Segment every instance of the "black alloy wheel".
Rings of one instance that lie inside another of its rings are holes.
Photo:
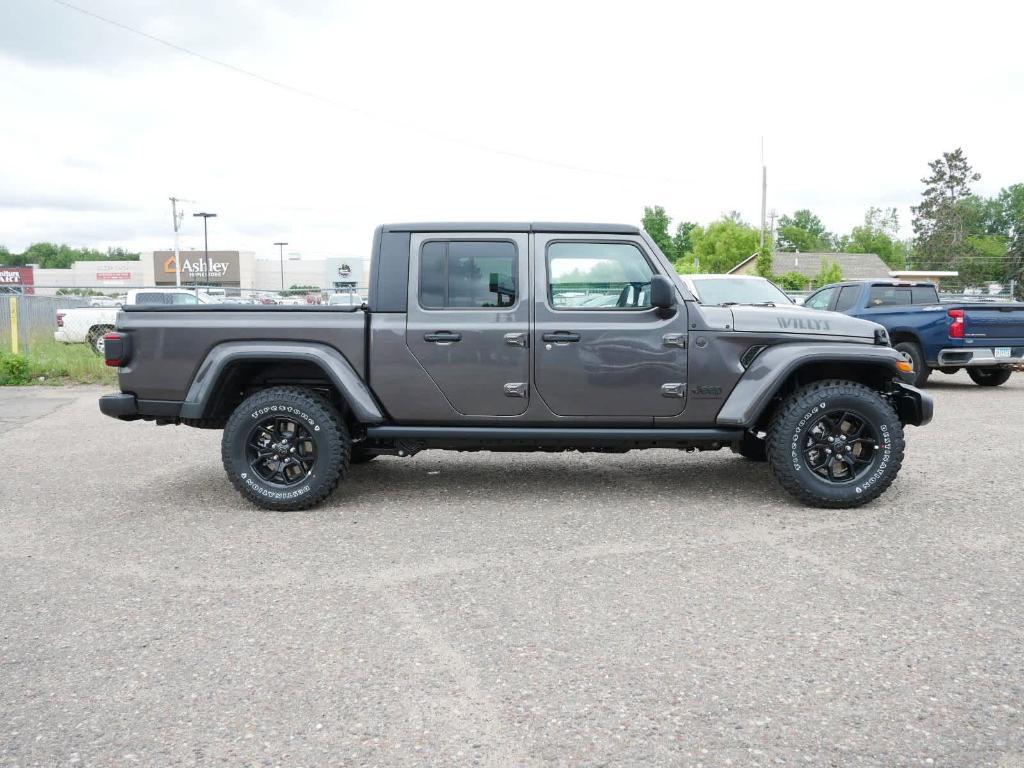
[[[833,410],[821,415],[806,431],[802,452],[807,467],[815,474],[830,483],[850,483],[862,478],[871,468],[876,451],[879,446],[877,433],[865,417],[850,410]]]
[[[292,417],[271,416],[254,425],[249,435],[246,446],[246,457],[253,472],[267,483],[288,487],[301,483],[310,475],[317,458],[316,445],[309,430]]]

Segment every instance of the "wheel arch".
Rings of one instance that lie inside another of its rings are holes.
[[[810,382],[829,379],[840,379],[858,382],[877,391],[883,391],[901,374],[895,365],[902,360],[904,356],[890,347],[848,344],[822,345],[783,344],[771,347],[756,358],[754,362],[736,385],[719,412],[717,419],[718,425],[760,429],[769,422],[781,398]]]
[[[377,424],[385,420],[382,410],[366,384],[340,352],[326,345],[306,342],[224,342],[210,350],[194,377],[180,411],[182,420],[224,420],[244,398],[256,390],[281,384],[307,386],[322,393],[338,407],[347,421],[365,424]]]

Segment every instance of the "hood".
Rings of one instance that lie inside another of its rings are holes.
[[[841,313],[811,309],[800,306],[789,306],[769,307],[736,305],[731,307],[734,329],[742,332],[787,333],[798,335],[817,335],[861,338],[874,342],[875,330],[883,327],[878,324],[870,321],[854,318]]]

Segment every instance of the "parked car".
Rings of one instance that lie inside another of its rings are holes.
[[[114,329],[117,315],[121,307],[116,305],[111,307],[83,307],[59,310],[56,314],[56,329],[53,336],[56,341],[68,344],[77,343],[88,343],[94,352],[101,357],[104,353],[104,335]],[[211,303],[211,299],[201,293],[183,289],[154,289],[129,290],[124,299],[124,304],[163,305],[190,305]]]
[[[681,276],[683,281],[701,304],[708,306],[729,306],[741,304],[756,306],[793,306],[794,302],[783,290],[770,281],[760,276],[719,274],[693,274]]]
[[[894,280],[861,280],[838,283],[826,286],[809,296],[804,303],[805,307],[838,312],[879,323],[887,329],[893,346],[910,357],[914,364],[916,386],[923,386],[934,369],[951,375],[963,368],[977,385],[998,387],[1010,378],[1013,366],[1024,363],[1024,302],[941,302],[935,284],[927,282],[909,282]]]
[[[425,449],[520,451],[568,450],[618,452],[644,448],[710,450],[731,447],[744,457],[767,461],[782,487],[805,504],[849,508],[875,499],[892,483],[903,461],[905,425],[924,425],[932,418],[932,398],[902,381],[912,365],[888,344],[884,329],[874,323],[841,315],[822,316],[790,305],[701,305],[648,235],[634,226],[579,224],[444,224],[386,225],[375,232],[367,309],[342,306],[237,306],[125,307],[106,343],[106,363],[119,368],[120,393],[100,398],[100,411],[115,418],[223,429],[222,458],[229,478],[244,497],[271,510],[305,509],[325,499],[356,465],[383,454],[407,457]],[[614,306],[566,306],[562,294],[592,291],[618,295]]]

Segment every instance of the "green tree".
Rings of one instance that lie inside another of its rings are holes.
[[[906,267],[906,247],[897,240],[899,225],[897,209],[893,208],[882,209],[872,206],[867,211],[862,225],[854,227],[850,235],[842,239],[842,251],[849,253],[875,253],[891,268],[900,269]]]
[[[823,259],[819,271],[812,281],[814,287],[819,287],[825,285],[842,281],[843,277],[841,266],[835,260]]]
[[[760,251],[756,260],[756,274],[770,280],[774,278],[774,261],[773,248],[771,242],[766,242],[764,249]]]
[[[642,224],[645,230],[668,258],[674,261],[678,256],[673,239],[669,232],[671,221],[664,208],[657,206],[645,206]]]
[[[956,269],[960,263],[972,254],[972,246],[968,239],[968,224],[976,218],[976,206],[971,200],[971,183],[980,179],[980,174],[973,171],[962,149],[958,148],[929,163],[931,175],[921,180],[925,187],[920,205],[912,207],[916,258],[920,267]]]
[[[13,265],[13,262],[11,261],[12,255],[6,246],[0,245],[0,264],[7,265]]]
[[[810,284],[811,279],[799,272],[792,271],[779,276],[777,280],[783,289],[787,291],[799,291],[806,290]]]
[[[1015,281],[1015,293],[1017,298],[1024,298],[1024,214],[1023,212],[1014,225],[1014,236],[1010,244],[1007,254],[1007,277]]]
[[[778,246],[780,251],[818,252],[832,250],[833,237],[825,228],[819,217],[806,208],[794,212],[792,217],[785,215],[779,218],[778,233]]]
[[[701,272],[720,273],[727,272],[740,262],[754,254],[758,249],[760,234],[758,230],[743,223],[731,214],[710,224],[707,228],[695,227],[690,233],[693,243],[692,260]]]
[[[698,225],[694,222],[680,222],[677,228],[673,241],[676,257],[678,259],[691,252],[693,248],[693,242],[691,234]]]

